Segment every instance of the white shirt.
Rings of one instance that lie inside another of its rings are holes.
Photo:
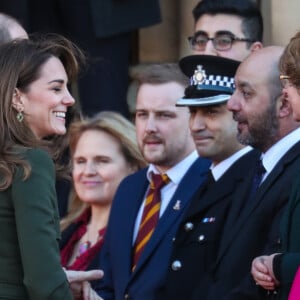
[[[271,172],[279,161],[296,143],[300,141],[300,128],[297,128],[297,129],[293,131],[281,139],[276,143],[262,155],[262,163],[266,170],[266,172],[264,176],[262,181],[266,179],[266,178]]]
[[[162,188],[161,192],[161,196],[160,217],[161,217],[168,205],[178,186],[181,180],[188,170],[198,157],[199,157],[196,150],[189,155],[177,164],[171,168],[166,172],[170,180],[168,184]],[[144,201],[143,201],[136,218],[133,237],[133,242],[135,241],[142,216],[144,205],[145,200],[148,190],[147,190],[144,197]],[[158,174],[159,172],[154,165],[150,164],[147,173],[147,179],[151,182],[151,172]]]
[[[211,167],[211,171],[213,176],[216,182],[233,164],[234,163],[241,157],[247,153],[251,150],[252,150],[252,147],[248,146],[247,146],[236,152],[232,155],[215,166],[213,164]]]

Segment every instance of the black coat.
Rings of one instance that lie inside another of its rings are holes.
[[[254,166],[254,162],[258,159],[259,153],[255,151],[250,151],[234,163],[221,177],[218,181],[210,185],[200,188],[193,198],[186,214],[181,223],[173,245],[173,250],[164,289],[159,296],[159,299],[169,300],[184,299],[186,300],[191,298],[193,291],[201,280],[210,270],[217,256],[217,252],[223,229],[224,224],[231,206],[232,196],[238,187],[246,179],[249,170]]]
[[[252,260],[257,256],[264,254],[268,254],[279,252],[280,247],[279,230],[280,220],[289,198],[291,187],[295,177],[299,173],[300,167],[300,142],[298,142],[283,156],[259,188],[254,199],[245,204],[251,182],[251,177],[245,186],[241,186],[233,201],[232,207],[226,223],[221,242],[217,259],[211,272],[206,276],[205,280],[199,281],[197,288],[192,299],[211,300],[241,300],[268,299],[266,292],[255,286],[255,282],[251,277],[250,272]]]

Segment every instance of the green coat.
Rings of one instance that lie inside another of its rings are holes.
[[[0,192],[0,299],[18,299],[22,300],[33,299],[38,300],[49,299],[73,299],[71,295],[66,277],[61,267],[58,245],[58,240],[60,236],[59,221],[55,189],[55,176],[54,165],[48,154],[41,150],[34,149],[26,151],[25,156],[32,168],[31,174],[28,179],[24,181],[21,170],[17,170],[11,186],[7,190]]]
[[[294,183],[293,188],[287,209],[287,210],[283,217],[282,222],[282,232],[281,236],[282,240],[282,248],[284,254],[282,258],[280,270],[281,283],[279,291],[278,300],[287,300],[290,288],[297,270],[300,265],[300,177],[297,177]]]

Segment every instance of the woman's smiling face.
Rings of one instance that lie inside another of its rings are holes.
[[[61,61],[56,57],[52,56],[41,66],[39,78],[30,84],[26,92],[18,91],[19,100],[23,106],[23,110],[24,116],[34,134],[39,138],[42,138],[51,135],[62,135],[66,133],[65,120],[68,107],[73,105],[75,101],[69,92],[67,85],[68,79],[65,69]]]

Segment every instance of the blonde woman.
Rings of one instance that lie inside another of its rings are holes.
[[[123,178],[145,166],[145,163],[138,149],[136,141],[135,129],[134,125],[119,114],[114,112],[101,112],[92,119],[74,123],[70,128],[70,146],[72,165],[72,174],[74,186],[74,190],[68,215],[61,222],[62,233],[61,250],[61,258],[62,264],[66,269],[75,270],[84,270],[100,268],[98,258],[101,249],[112,202],[115,193],[119,184]]]

